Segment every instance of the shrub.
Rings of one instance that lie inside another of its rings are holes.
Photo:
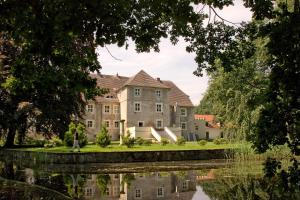
[[[122,137],[123,143],[123,144],[129,148],[133,147],[135,142],[135,139],[131,137],[130,138],[130,134],[126,134],[128,135]]]
[[[183,137],[181,137],[177,139],[176,144],[179,145],[185,145],[186,141]]]
[[[202,140],[198,141],[198,144],[202,146],[206,145],[207,143],[207,141],[205,140]]]
[[[45,145],[44,143],[44,147],[49,148],[54,147],[61,146],[63,145],[63,141],[57,136],[52,137]]]
[[[42,147],[46,144],[46,140],[44,139],[35,139],[30,137],[26,137],[28,138],[25,138],[25,144],[37,146],[38,147]]]
[[[213,141],[214,144],[219,145],[221,144],[221,142],[219,138],[215,138]]]
[[[169,143],[169,142],[166,138],[162,138],[161,141],[161,145],[165,146],[165,145]]]
[[[139,137],[136,139],[136,143],[139,145],[143,145],[145,141],[143,138]]]
[[[220,143],[223,144],[228,144],[229,142],[227,139],[223,138],[219,138]]]
[[[152,141],[150,140],[144,140],[143,145],[148,146],[150,146],[152,143]]]
[[[102,147],[106,147],[106,146],[110,145],[111,141],[111,138],[109,134],[108,135],[108,131],[106,127],[106,126],[102,126],[102,127],[99,133],[97,134],[96,141],[97,144]]]
[[[78,134],[78,138],[80,147],[84,147],[87,143],[87,138],[85,130],[85,126],[84,125],[80,123],[76,126],[72,121],[69,125],[69,130],[65,133],[64,138],[64,144],[67,146],[73,146],[74,136],[75,130],[77,130]]]

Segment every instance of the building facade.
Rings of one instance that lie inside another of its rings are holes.
[[[106,126],[113,140],[119,140],[120,134],[129,133],[134,137],[139,137],[152,139],[160,141],[163,138],[176,141],[178,137],[184,137],[190,140],[190,134],[195,133],[194,116],[194,107],[189,97],[171,81],[161,80],[159,78],[155,79],[142,70],[132,77],[127,77],[116,75],[112,75],[92,74],[91,76],[97,80],[97,85],[101,88],[109,90],[104,96],[98,96],[92,101],[87,102],[85,115],[83,117],[84,123],[86,124],[89,140],[94,140],[97,134],[100,130],[101,126]]]

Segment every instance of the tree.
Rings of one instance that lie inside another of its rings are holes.
[[[65,133],[64,142],[66,146],[73,146],[74,138],[74,134],[76,130],[78,134],[78,139],[79,145],[80,147],[84,147],[87,143],[87,137],[85,127],[84,125],[80,123],[77,126],[75,123],[71,122],[69,125],[69,128],[67,132]]]
[[[42,1],[32,0],[19,2],[15,0],[0,0],[0,29],[20,52],[9,65],[9,75],[2,80],[1,91],[8,94],[8,99],[13,99],[15,93],[19,98],[10,102],[12,106],[11,112],[14,116],[18,115],[17,109],[19,102],[28,102],[34,109],[39,111],[39,115],[32,116],[36,130],[45,134],[59,134],[61,138],[71,120],[72,115],[81,116],[84,110],[85,100],[91,99],[96,95],[100,95],[104,92],[96,87],[96,81],[89,76],[89,72],[99,71],[101,67],[97,59],[96,46],[104,47],[109,44],[117,44],[121,46],[128,46],[127,40],[131,40],[135,43],[137,52],[147,52],[153,49],[158,52],[160,38],[169,36],[174,45],[182,35],[188,42],[199,32],[195,30],[207,31],[202,23],[207,17],[204,12],[197,13],[192,4],[206,3],[208,6],[221,8],[232,3],[232,0],[216,1],[189,1],[185,0],[167,1],[156,0],[152,1],[121,0],[113,1],[68,1],[64,0]],[[1,132],[6,132],[6,146],[12,146],[17,128],[22,119],[4,115],[5,126],[1,126]],[[23,122],[28,121],[28,110],[23,118]],[[7,110],[0,108],[4,113]]]
[[[111,141],[111,138],[105,125],[102,125],[100,132],[98,133],[96,139],[96,143],[102,147],[106,147],[106,146],[110,145]]]

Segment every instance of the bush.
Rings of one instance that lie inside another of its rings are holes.
[[[161,141],[161,145],[165,146],[166,145],[170,142],[165,138],[162,138]]]
[[[181,137],[177,139],[176,144],[179,145],[185,145],[186,141],[183,137]]]
[[[213,141],[214,144],[219,145],[221,144],[221,142],[219,138],[215,138]]]
[[[207,141],[205,140],[202,140],[198,141],[198,144],[202,146],[206,145],[207,143]]]
[[[85,126],[84,125],[80,123],[76,126],[72,121],[69,125],[69,130],[65,133],[64,138],[64,143],[65,145],[70,147],[73,146],[74,136],[75,130],[77,130],[78,134],[79,143],[80,147],[84,147],[87,143],[87,138],[85,130]]]
[[[214,144],[218,145],[223,144],[227,144],[228,142],[228,140],[224,138],[215,138],[213,141]]]
[[[150,146],[152,143],[152,141],[150,140],[144,140],[143,145],[146,146]]]
[[[220,143],[223,144],[228,144],[229,142],[227,139],[223,138],[219,138]]]
[[[49,148],[54,147],[61,146],[63,145],[63,141],[57,136],[55,136],[51,138],[48,142],[44,144],[44,147]]]
[[[136,143],[139,145],[143,145],[145,141],[143,138],[139,137],[136,139]]]
[[[129,148],[133,147],[135,142],[135,139],[131,137],[130,138],[130,134],[126,134],[128,135],[122,137],[123,143],[123,144]]]
[[[104,147],[108,146],[108,144],[109,146],[111,142],[111,138],[109,134],[108,135],[108,131],[107,128],[103,125],[100,131],[97,135],[96,138],[96,142],[99,146]]]
[[[25,144],[32,145],[39,147],[43,147],[46,143],[46,140],[44,139],[36,139],[28,137],[26,138],[25,139]]]

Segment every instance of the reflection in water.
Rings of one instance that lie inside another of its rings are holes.
[[[274,186],[274,180],[269,182],[262,178],[261,174],[253,176],[242,174],[244,175],[231,176],[228,168],[210,169],[203,169],[184,171],[158,171],[138,173],[103,173],[99,174],[97,171],[89,173],[78,173],[74,172],[70,173],[57,171],[36,170],[32,168],[26,168],[15,165],[11,162],[0,162],[0,200],[5,199],[77,199],[93,200],[95,199],[106,200],[140,200],[138,199],[151,200],[161,199],[170,200],[227,200],[236,199],[240,200],[261,199],[282,199],[284,192]],[[287,197],[293,197],[293,199],[299,199],[299,192],[294,194],[284,195],[285,199],[291,199]]]

